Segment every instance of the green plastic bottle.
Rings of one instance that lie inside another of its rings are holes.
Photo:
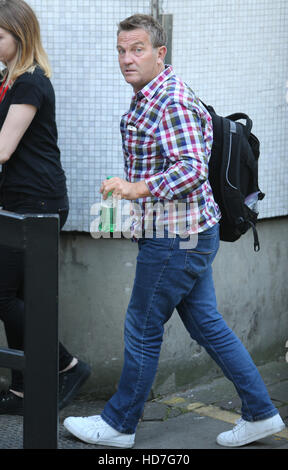
[[[113,205],[113,199],[112,192],[113,191],[109,192],[107,197],[105,201],[101,195],[101,199],[100,218],[99,231],[104,232],[108,232],[113,233],[115,229],[116,221],[116,208],[114,203]],[[108,179],[113,178],[110,176],[106,178]]]

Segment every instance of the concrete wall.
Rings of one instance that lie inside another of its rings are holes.
[[[121,371],[123,354],[123,327],[125,314],[132,288],[136,263],[137,245],[128,240],[96,240],[86,234],[64,232],[61,236],[60,269],[60,335],[63,342],[74,354],[90,363],[93,372],[83,391],[100,398],[107,398],[115,391]],[[214,264],[214,275],[219,309],[228,323],[244,343],[257,363],[268,361],[286,353],[285,343],[288,338],[288,295],[287,284],[288,218],[279,218],[259,222],[258,228],[261,245],[260,253],[253,252],[253,239],[251,231],[234,244],[222,243]],[[205,350],[192,341],[175,312],[166,326],[158,373],[152,391],[152,396],[185,388],[196,383],[204,382],[221,373],[219,369],[209,357]],[[0,344],[6,346],[4,330],[1,324],[0,333]],[[2,378],[0,383],[7,382],[8,374],[6,370],[0,370]]]
[[[121,372],[123,352],[123,323],[133,284],[137,252],[137,245],[128,240],[94,240],[88,234],[62,234],[61,245],[61,268],[60,323],[61,337],[72,352],[90,363],[93,371],[85,390],[105,399],[115,390]],[[257,363],[285,354],[285,343],[288,338],[288,296],[286,275],[287,271],[288,231],[288,218],[279,218],[259,222],[258,228],[261,246],[260,252],[254,254],[252,230],[236,243],[222,243],[214,264],[214,275],[219,309],[228,323],[244,343]],[[209,357],[205,350],[192,341],[175,312],[172,318],[166,326],[158,373],[153,388],[152,394],[164,393],[184,388],[190,384],[206,380],[220,373],[219,369]]]

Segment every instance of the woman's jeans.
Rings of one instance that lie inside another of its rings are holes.
[[[156,373],[165,324],[171,316],[175,308],[191,336],[199,345],[203,346],[221,368],[228,379],[232,381],[242,401],[242,416],[245,420],[254,421],[270,417],[278,413],[272,403],[261,377],[248,352],[217,311],[211,264],[217,252],[219,244],[219,224],[198,235],[198,242],[196,248],[188,249],[178,245],[181,241],[178,236],[174,238],[140,238],[134,286],[125,321],[125,353],[123,369],[117,391],[107,403],[101,417],[115,429],[124,433],[134,433],[155,377]]]
[[[24,298],[23,294],[24,288],[24,254],[21,250],[8,248],[0,245],[0,318],[4,323],[8,346],[11,349],[24,350]],[[50,213],[58,213],[60,220],[60,229],[62,228],[67,218],[69,210],[68,198],[66,197],[59,199],[36,199],[22,193],[10,193],[3,194],[1,200],[3,209],[20,214],[37,213],[41,214]],[[73,358],[60,342],[59,344],[59,370],[65,369],[69,364]],[[10,389],[22,392],[24,388],[23,381],[23,375],[21,371],[12,370],[12,379]],[[41,265],[39,268],[39,275],[41,275]]]

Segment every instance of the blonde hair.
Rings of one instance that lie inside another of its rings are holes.
[[[38,64],[48,78],[51,76],[51,69],[47,55],[42,45],[41,39],[39,22],[34,12],[28,4],[22,0],[0,0],[0,27],[13,35],[18,46],[18,55],[14,65],[9,70],[5,69],[4,74],[3,81],[11,86],[19,76],[26,72],[34,73],[33,72]]]

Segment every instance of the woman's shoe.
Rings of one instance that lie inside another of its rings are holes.
[[[79,360],[78,363],[72,368],[59,374],[59,395],[58,400],[59,406],[59,410],[63,409],[77,394],[84,383],[88,378],[90,376],[91,370],[90,366]],[[15,415],[24,415],[24,402],[23,398],[19,397],[9,390],[0,392],[0,414]]]
[[[59,373],[59,400],[58,398],[59,406],[59,410],[60,410],[67,406],[71,401],[77,394],[84,383],[88,378],[90,376],[91,370],[90,366],[82,361],[78,360],[78,363],[73,367],[65,372]]]
[[[19,415],[23,416],[23,398],[19,397],[9,390],[5,391],[1,391],[0,394],[0,414],[15,415]]]

